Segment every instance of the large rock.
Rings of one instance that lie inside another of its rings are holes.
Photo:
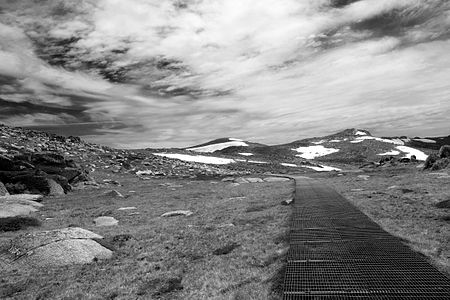
[[[423,169],[425,170],[427,169],[431,169],[435,162],[439,160],[439,156],[433,153],[434,154],[429,155],[425,161]]]
[[[32,212],[38,211],[39,208],[43,206],[40,202],[36,202],[42,199],[42,195],[23,194],[18,195],[9,195],[0,197],[0,218],[4,218],[29,215]]]
[[[439,157],[442,158],[450,158],[450,145],[444,145],[440,148],[439,153]]]
[[[4,184],[0,181],[0,196],[10,195],[9,194],[9,193]]]
[[[269,182],[281,182],[288,181],[291,179],[284,177],[268,177],[264,178],[264,181]]]
[[[90,231],[81,228],[73,227],[48,231],[34,232],[21,235],[11,241],[6,253],[0,256],[0,265],[13,267],[22,266],[43,268],[41,267],[61,266],[75,264],[82,264],[89,263],[98,259],[106,259],[111,258],[113,252],[99,244],[95,239],[102,239],[103,237]]]
[[[55,181],[52,179],[47,179],[47,183],[49,188],[49,192],[48,195],[51,196],[55,196],[64,195],[65,193],[65,192],[61,185],[60,185]]]
[[[36,193],[49,194],[50,190],[49,184],[47,178],[43,175],[38,175],[34,173],[28,173],[30,174],[16,176],[11,179],[12,184],[13,183],[20,183],[24,184],[29,192]]]

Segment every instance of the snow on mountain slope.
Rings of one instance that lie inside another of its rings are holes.
[[[302,153],[302,154],[296,156],[307,159],[314,159],[314,158],[327,155],[340,151],[339,149],[331,148],[327,148],[321,145],[316,146],[300,147],[293,149],[292,150]]]
[[[401,151],[407,154],[403,157],[410,158],[411,158],[412,155],[415,155],[417,160],[425,161],[427,159],[428,155],[421,151],[407,146],[397,146],[396,148]]]
[[[232,138],[228,138],[228,139],[224,141],[222,140],[216,140],[217,142],[213,141],[205,145],[196,146],[196,147],[187,148],[186,150],[197,152],[206,153],[211,153],[231,147],[248,147],[248,144],[241,140]]]
[[[395,156],[400,154],[400,151],[394,150],[389,151],[384,153],[382,153],[376,155],[385,156]]]
[[[402,140],[398,139],[387,139],[371,136],[365,135],[363,136],[359,136],[354,139],[351,143],[358,143],[362,142],[366,140],[374,140],[386,143],[390,143],[398,145],[404,145],[404,143]]]
[[[215,157],[196,155],[191,155],[172,153],[153,153],[154,155],[166,157],[174,159],[177,159],[185,161],[201,163],[221,165],[233,163],[236,161],[232,159],[231,159]]]

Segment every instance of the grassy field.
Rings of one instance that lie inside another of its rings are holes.
[[[347,173],[343,176],[327,176],[325,182],[332,186],[370,217],[390,233],[406,240],[413,249],[422,253],[428,257],[430,261],[440,269],[450,275],[450,209],[435,207],[437,203],[450,199],[450,178],[447,172],[433,172],[423,171],[413,166],[379,169],[361,173]],[[361,175],[369,176],[364,179]]]
[[[217,180],[140,180],[132,175],[105,174],[99,177],[118,181],[121,185],[103,185],[98,189],[91,188],[74,192],[62,197],[47,198],[43,201],[44,207],[33,216],[41,221],[41,227],[33,227],[27,230],[44,230],[75,226],[84,228],[105,236],[103,244],[114,250],[114,258],[85,265],[37,270],[19,270],[0,276],[0,298],[13,299],[278,299],[283,274],[284,256],[287,250],[287,235],[290,207],[279,204],[290,197],[294,187],[292,182],[234,184]],[[110,227],[96,227],[92,220],[98,216],[112,216],[119,220],[119,225]],[[177,209],[191,210],[194,215],[162,218],[160,214]],[[1,243],[25,231],[19,231],[2,233]],[[126,198],[106,196],[102,194],[113,189],[119,190]],[[119,211],[119,207],[133,207],[137,210]]]

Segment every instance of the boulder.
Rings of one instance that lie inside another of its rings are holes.
[[[47,175],[47,178],[51,179],[57,182],[64,190],[64,192],[68,193],[67,192],[72,190],[72,188],[68,181],[66,177],[60,175],[54,174],[50,174],[52,175]]]
[[[95,240],[100,239],[104,237],[84,229],[75,227],[68,228],[23,234],[10,241],[10,245],[7,251],[4,255],[0,255],[0,265],[12,266],[17,267],[19,266],[40,268],[45,267],[60,266],[89,263],[99,259],[107,259],[112,257],[112,251],[104,247]]]
[[[48,195],[51,196],[57,196],[64,195],[65,193],[64,189],[61,187],[62,186],[52,179],[47,179],[47,183],[49,188],[49,191]]]
[[[249,177],[245,179],[247,180],[247,181],[251,183],[255,183],[264,182],[264,180],[260,178],[251,178]]]
[[[108,191],[103,194],[103,196],[113,198],[124,198],[124,197],[121,193],[116,190],[110,190],[112,191]]]
[[[439,160],[439,156],[433,153],[434,154],[429,155],[425,161],[423,169],[425,170],[427,169],[431,169],[434,163],[438,160]]]
[[[444,145],[440,148],[439,153],[439,157],[442,158],[450,158],[450,145]]]
[[[9,193],[4,184],[0,181],[0,196],[4,196],[9,195]]]
[[[21,194],[19,195],[9,195],[0,197],[0,218],[6,218],[20,216],[24,216],[28,215],[33,212],[38,211],[38,209],[44,205],[36,201],[42,200],[42,195]]]
[[[118,219],[117,221],[114,217],[108,216],[101,216],[94,219],[95,226],[111,226],[118,225]]]
[[[289,181],[290,179],[291,178],[281,177],[267,177],[263,179],[265,180],[263,181],[270,182],[280,182]]]
[[[161,217],[166,217],[183,216],[189,216],[193,214],[193,212],[188,210],[175,210],[177,211],[173,211],[167,212],[161,215]]]
[[[236,183],[240,184],[245,183],[249,183],[249,182],[246,178],[240,177],[238,178],[237,178],[233,181]]]
[[[450,165],[450,158],[443,158],[438,160],[432,165],[431,170],[435,171],[440,170],[442,170],[446,168]]]
[[[42,175],[38,175],[34,173],[30,172],[30,173],[13,177],[11,180],[12,183],[20,183],[24,184],[29,192],[36,193],[49,194],[50,190],[50,189],[47,178],[46,177]]]

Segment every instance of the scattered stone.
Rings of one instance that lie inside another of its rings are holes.
[[[264,182],[264,180],[260,178],[256,178],[248,177],[245,179],[250,183],[255,183]]]
[[[283,182],[288,181],[291,179],[284,177],[266,177],[265,176],[264,181],[269,182]]]
[[[135,210],[138,208],[134,207],[121,207],[117,209],[120,211],[124,211]]]
[[[4,196],[9,195],[9,193],[4,184],[0,181],[0,196]]]
[[[249,182],[246,178],[238,177],[240,178],[236,178],[234,181],[234,183],[242,184],[249,183]]]
[[[239,183],[234,182],[236,183],[231,183],[231,186],[238,186],[241,184]]]
[[[396,185],[392,185],[394,186],[389,186],[387,189],[389,190],[398,188],[398,186]]]
[[[222,247],[218,248],[215,250],[213,252],[214,255],[224,255],[228,254],[234,250],[235,249],[239,247],[240,247],[240,245],[236,243],[232,243],[227,245],[226,245]]]
[[[175,210],[177,211],[173,211],[167,212],[161,215],[161,217],[166,217],[183,216],[189,216],[193,214],[193,212],[188,210]]]
[[[119,198],[124,198],[124,197],[121,193],[116,190],[110,190],[112,191],[108,191],[103,194],[103,196],[111,197],[116,198],[116,197]]]
[[[449,200],[445,200],[440,202],[435,205],[438,208],[445,208],[450,209],[450,198]]]
[[[351,189],[351,191],[356,192],[362,191],[364,190],[359,188],[357,189]]]
[[[232,182],[236,179],[233,177],[226,177],[221,180],[223,182]]]
[[[415,191],[410,189],[404,188],[401,189],[402,193],[411,193]]]
[[[113,226],[118,225],[119,221],[114,218],[115,217],[107,216],[101,216],[94,219],[95,226]]]
[[[363,180],[367,180],[366,181],[371,177],[368,175],[358,175],[357,177]]]
[[[110,179],[104,179],[103,182],[109,184],[111,184],[119,186],[121,185],[118,181]]]
[[[286,206],[291,204],[292,202],[293,204],[294,199],[293,197],[286,200],[283,200],[281,203],[281,205],[285,205]]]
[[[112,257],[113,252],[99,244],[93,239],[102,239],[103,237],[90,231],[76,227],[70,227],[68,228],[46,231],[26,233],[17,237],[10,242],[10,246],[6,254],[0,257],[0,265],[16,267],[20,266],[25,267],[35,267],[39,268],[46,267],[89,263],[98,259],[108,259]]]

